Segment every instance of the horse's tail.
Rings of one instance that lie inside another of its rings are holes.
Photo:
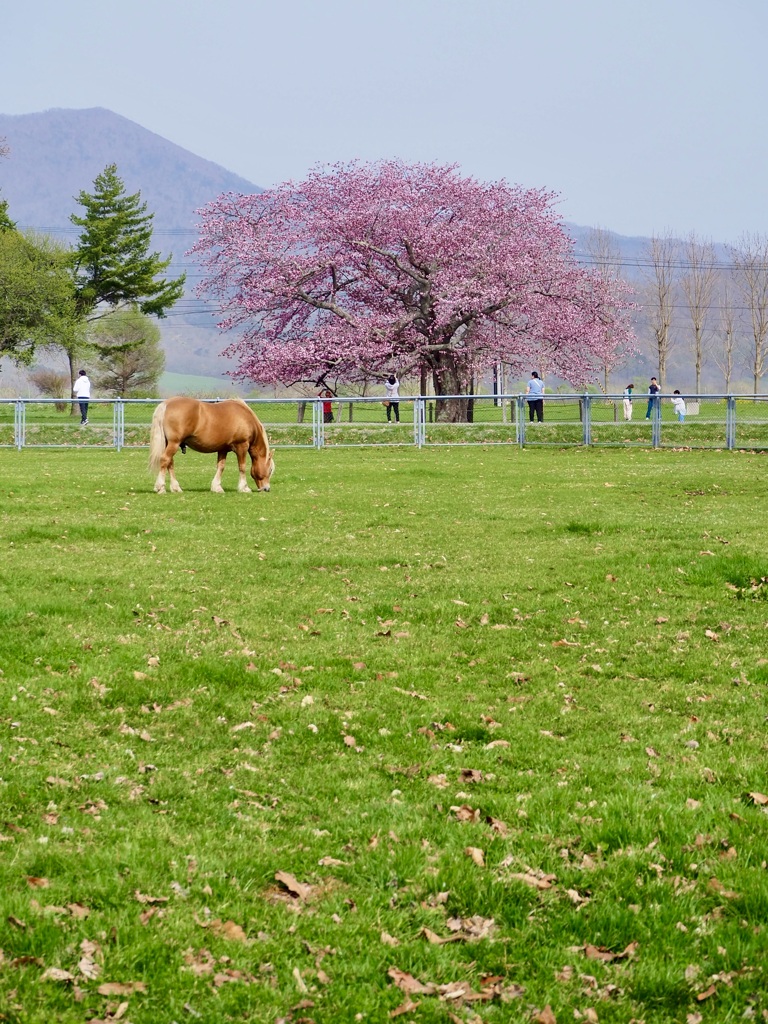
[[[167,442],[163,424],[167,401],[162,401],[156,408],[153,415],[150,433],[150,442],[149,465],[150,470],[154,473],[159,472],[161,460],[165,450]]]

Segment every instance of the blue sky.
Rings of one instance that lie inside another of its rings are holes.
[[[334,0],[184,0],[132,0],[129,5],[100,0],[14,2],[3,14],[3,55],[0,64],[0,113],[21,114],[53,108],[105,107],[264,187],[303,177],[314,164],[379,157],[456,164],[469,176],[547,188],[559,195],[563,219],[632,235],[696,232],[700,237],[731,243],[746,233],[768,232],[766,98],[768,94],[768,4],[763,0]]]

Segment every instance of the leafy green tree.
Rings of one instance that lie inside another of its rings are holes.
[[[117,397],[123,397],[156,394],[158,382],[165,366],[165,357],[160,344],[160,331],[155,323],[135,306],[113,312],[91,324],[89,339],[97,354],[99,368],[93,373],[95,386],[105,394]]]
[[[0,232],[3,232],[16,229],[15,223],[10,218],[8,211],[8,201],[0,198]]]
[[[0,199],[0,232],[15,229],[16,225],[10,218],[8,211],[8,200]],[[0,158],[7,156],[9,149],[5,138],[0,136]]]
[[[95,178],[93,193],[81,191],[76,201],[85,209],[82,217],[72,213],[70,220],[82,230],[72,260],[78,312],[82,318],[90,320],[105,313],[104,306],[114,309],[135,304],[142,313],[163,317],[183,293],[185,276],[167,280],[162,276],[171,262],[172,256],[164,260],[159,253],[150,251],[154,213],[147,213],[147,204],[142,202],[140,192],[128,196],[115,164],[110,164]]]
[[[11,227],[0,229],[0,355],[6,355],[23,364],[31,362],[36,348],[49,345],[74,347],[79,334],[77,313],[70,269],[70,252],[62,244],[44,235],[22,234]]]

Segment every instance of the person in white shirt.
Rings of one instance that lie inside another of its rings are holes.
[[[81,415],[81,425],[88,425],[88,412],[89,400],[91,396],[91,384],[85,370],[80,369],[78,376],[73,385],[73,394],[78,401]]]
[[[631,421],[633,409],[632,408],[632,397],[634,386],[634,384],[628,384],[624,390],[623,395],[623,408],[624,420]]]
[[[679,422],[683,423],[685,421],[686,409],[686,405],[684,400],[681,396],[680,391],[676,389],[673,394],[672,401],[673,407]]]
[[[399,422],[399,381],[395,374],[390,374],[385,383],[386,394],[387,402],[386,406],[387,416],[387,421],[392,422],[391,417],[394,412],[395,422]]]

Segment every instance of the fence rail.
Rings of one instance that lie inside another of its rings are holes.
[[[545,395],[542,422],[534,417],[524,394],[460,396],[402,396],[397,407],[384,408],[382,397],[343,397],[332,401],[332,421],[326,421],[323,399],[246,399],[265,425],[272,444],[284,448],[307,448],[381,446],[501,445],[532,446],[586,446],[768,450],[768,395],[682,395],[687,407],[684,419],[679,419],[668,394],[654,399],[638,395],[626,410],[622,395],[583,394]],[[21,398],[0,400],[0,448],[140,448],[148,446],[152,414],[160,399],[91,399],[88,424],[83,426],[71,414],[72,401],[63,399]],[[440,415],[458,401],[468,408],[467,422],[449,422]]]

